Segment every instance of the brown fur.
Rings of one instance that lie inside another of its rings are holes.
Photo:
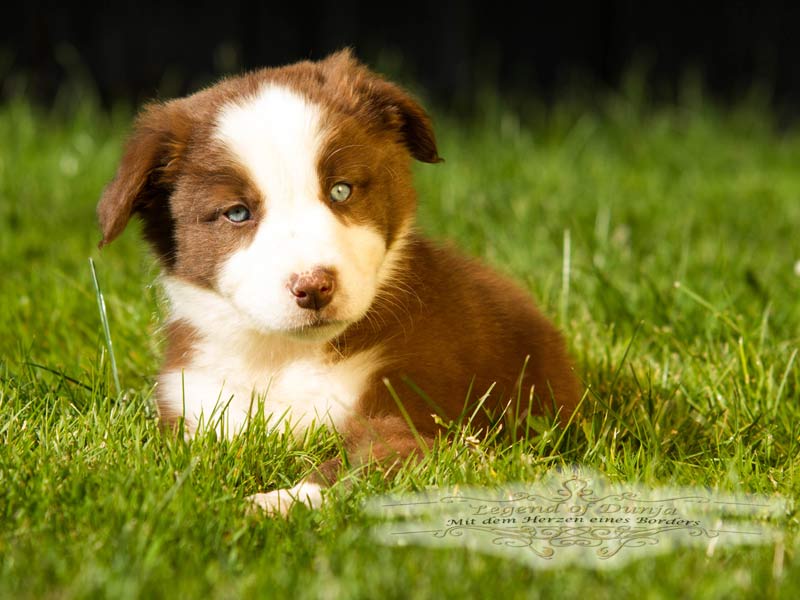
[[[578,400],[578,387],[560,334],[535,308],[526,294],[515,284],[477,262],[414,235],[406,252],[402,280],[391,292],[391,301],[377,301],[368,317],[347,330],[336,342],[337,351],[346,355],[378,343],[390,344],[392,351],[387,365],[377,378],[388,378],[421,431],[430,433],[436,430],[431,415],[436,407],[445,419],[455,420],[464,412],[468,389],[473,388],[469,402],[474,403],[494,384],[488,409],[491,414],[505,409],[505,403],[521,395],[519,414],[560,410],[563,418],[570,415]],[[375,385],[373,393],[362,400],[363,412],[368,415],[381,415],[394,404],[384,385]],[[409,380],[428,395],[434,406],[423,401],[404,380]],[[487,426],[489,414],[479,412],[477,426]],[[518,381],[525,365],[526,358],[530,356],[520,389]],[[529,399],[533,388],[535,403],[530,407]]]
[[[192,357],[197,338],[197,333],[191,325],[179,320],[168,323],[165,328],[168,342],[162,365],[164,371],[181,367],[189,363]],[[175,427],[183,415],[176,412],[163,403],[159,403],[159,417],[163,425],[167,427]]]

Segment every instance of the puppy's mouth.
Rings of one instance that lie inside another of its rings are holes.
[[[315,315],[302,324],[283,329],[283,333],[292,337],[299,339],[314,341],[329,339],[344,331],[350,323],[347,321],[339,319],[328,319]]]

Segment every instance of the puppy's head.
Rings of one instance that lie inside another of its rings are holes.
[[[142,218],[144,234],[159,257],[169,278],[215,296],[216,306],[237,316],[240,326],[312,339],[330,339],[366,314],[379,288],[389,277],[414,215],[415,201],[409,169],[410,157],[425,162],[439,162],[431,121],[421,107],[401,89],[370,72],[345,50],[317,63],[306,62],[229,79],[189,97],[147,107],[139,117],[114,180],[106,187],[97,209],[105,245],[118,236],[134,214]]]

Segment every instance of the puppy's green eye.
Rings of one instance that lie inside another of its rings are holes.
[[[352,192],[352,187],[348,184],[343,182],[339,182],[332,187],[330,191],[330,197],[331,201],[336,202],[343,202],[347,200],[350,196]]]
[[[230,221],[234,223],[242,223],[251,219],[251,214],[248,208],[242,205],[237,205],[224,213],[225,217]]]

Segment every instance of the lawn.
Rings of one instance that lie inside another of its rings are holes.
[[[491,96],[481,100],[479,116],[459,119],[439,111],[436,120],[443,165],[417,167],[421,228],[437,238],[446,238],[520,280],[565,332],[588,392],[580,412],[567,428],[511,445],[501,440],[439,447],[422,465],[405,467],[392,482],[370,473],[315,512],[298,508],[287,520],[255,517],[245,512],[244,496],[294,483],[315,462],[338,452],[336,437],[321,430],[298,442],[255,433],[226,442],[203,436],[188,444],[158,429],[152,397],[161,348],[164,305],[157,284],[158,268],[133,229],[100,253],[93,205],[114,171],[131,117],[129,109],[99,110],[90,99],[46,112],[17,99],[0,108],[0,597],[310,597],[352,598],[583,597],[794,597],[800,586],[798,515],[791,509],[778,523],[786,535],[780,543],[749,547],[683,550],[603,572],[578,567],[543,572],[488,554],[457,549],[391,548],[374,544],[362,503],[372,495],[465,483],[487,485],[534,480],[555,465],[583,464],[603,472],[611,481],[681,485],[794,499],[800,486],[800,128],[776,126],[767,107],[756,99],[723,109],[690,92],[669,106],[653,106],[632,92],[607,93],[593,102],[566,97],[548,107],[531,102],[512,110]],[[116,390],[87,258],[94,258],[105,299],[121,387]]]

